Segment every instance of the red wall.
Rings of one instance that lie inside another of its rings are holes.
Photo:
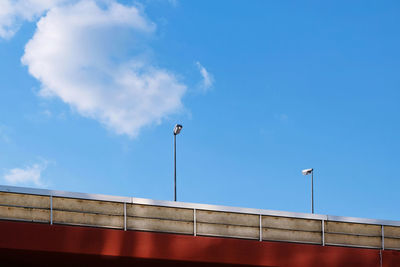
[[[400,252],[396,251],[327,246],[301,244],[278,242],[264,242],[228,238],[204,237],[172,234],[117,230],[89,227],[68,226],[6,221],[0,221],[0,258],[5,262],[13,263],[22,262],[29,264],[37,264],[54,261],[68,265],[79,262],[94,263],[105,266],[112,262],[119,265],[152,266],[160,265],[165,266],[187,266],[189,262],[191,266],[249,265],[254,266],[289,266],[293,267],[302,266],[333,266],[364,266],[400,266]]]

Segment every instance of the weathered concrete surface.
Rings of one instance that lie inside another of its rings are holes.
[[[233,225],[217,224],[201,223],[197,223],[197,231],[198,235],[215,236],[220,236],[240,238],[257,239],[259,238],[259,228],[255,227],[241,226]]]
[[[302,242],[307,243],[322,244],[322,233],[318,232],[313,232],[301,231],[291,230],[273,229],[263,228],[263,231],[262,236],[263,240],[276,241],[283,241]]]
[[[141,230],[148,231],[165,232],[176,233],[189,234],[193,234],[193,222],[181,221],[169,220],[157,219],[147,218],[127,217],[127,230]]]
[[[133,204],[127,204],[127,215],[130,216],[150,218],[166,219],[175,220],[189,221],[193,221],[193,210],[189,209],[175,208],[145,205]]]
[[[75,212],[65,211],[53,210],[53,223],[80,225],[94,226],[114,228],[123,228],[124,224],[124,216],[119,216],[100,214],[87,213]]]
[[[113,215],[120,215],[122,216],[124,212],[123,203],[110,202],[93,200],[76,199],[68,198],[53,197],[53,210],[70,211],[86,213],[93,213]]]
[[[0,192],[0,205],[11,205],[25,207],[32,207],[39,208],[50,209],[50,197],[48,196],[41,196],[24,194],[20,194],[10,193]]]
[[[0,206],[0,219],[10,219],[21,220],[37,222],[50,222],[50,210],[40,209],[28,208],[18,207],[4,206]]]
[[[292,229],[306,231],[318,231],[320,232],[322,228],[322,224],[321,221],[317,220],[304,219],[296,218],[291,218],[272,216],[262,216],[262,226],[265,228],[288,229]]]
[[[247,214],[233,213],[225,212],[211,211],[201,210],[197,210],[196,216],[197,216],[197,222],[210,223],[230,225],[250,226],[259,227],[259,215]]]
[[[400,238],[385,238],[384,241],[385,249],[393,249],[400,250]]]
[[[341,222],[337,222],[327,221],[325,225],[325,231],[329,233],[336,233],[351,234],[360,235],[377,236],[381,236],[381,226],[377,225],[361,224],[355,223]]]
[[[344,245],[366,247],[376,248],[380,248],[381,246],[381,237],[373,237],[365,236],[353,235],[337,234],[325,233],[325,243],[328,245]]]

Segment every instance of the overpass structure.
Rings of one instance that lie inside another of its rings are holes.
[[[400,266],[400,222],[311,214],[240,208],[124,197],[67,192],[6,186],[0,186],[0,264],[51,266],[89,266],[93,265],[108,266],[112,265],[125,266],[293,266]]]

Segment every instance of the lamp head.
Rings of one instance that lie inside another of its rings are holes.
[[[302,170],[302,174],[304,175],[308,175],[312,173],[313,172],[313,168],[309,168],[311,169],[306,169]]]
[[[176,124],[173,131],[174,135],[178,135],[182,129],[182,125],[178,124]]]

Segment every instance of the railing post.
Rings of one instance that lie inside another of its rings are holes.
[[[50,225],[53,225],[53,198],[51,194],[50,197]]]
[[[262,241],[263,237],[262,236],[262,216],[260,213],[259,218],[259,241]]]
[[[124,231],[128,230],[127,229],[127,216],[126,212],[127,214],[126,209],[126,202],[124,202],[124,207],[123,205],[124,211],[123,210],[124,216]]]
[[[322,245],[325,246],[325,225],[324,227],[325,223],[325,220],[323,219],[321,220],[322,226]]]
[[[193,230],[194,236],[197,236],[197,224],[196,213],[196,209],[193,209]]]
[[[384,227],[385,226],[381,225],[381,237],[382,241],[381,239],[382,244],[381,242],[382,249],[383,251],[385,247],[384,240],[385,236],[384,235]]]

